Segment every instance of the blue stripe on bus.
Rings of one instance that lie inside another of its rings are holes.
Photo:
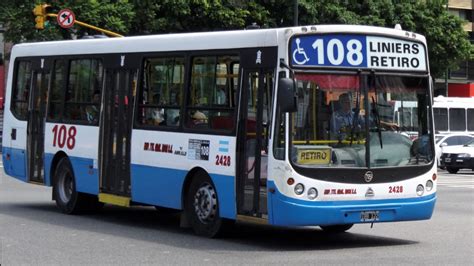
[[[132,176],[131,180],[132,194],[132,201],[154,205],[178,209],[182,209],[181,197],[182,189],[188,171],[166,168],[133,164],[131,170]],[[230,176],[214,174],[209,174],[216,188],[220,205],[219,213],[221,217],[232,219],[236,219],[235,186],[234,177]]]
[[[78,192],[80,192],[97,195],[99,191],[99,185],[98,170],[92,168],[93,164],[93,159],[80,157],[68,156],[72,166],[76,181],[76,188]],[[54,155],[52,154],[45,153],[45,160],[44,164],[45,168],[44,172],[45,174],[45,185],[51,186],[52,184],[50,171],[51,169],[51,165]]]
[[[181,209],[181,192],[185,177],[188,171],[157,167],[138,165],[131,165],[131,176],[132,200],[136,202],[172,208]],[[99,191],[99,185],[98,170],[90,168],[93,166],[93,159],[69,156],[76,180],[77,191],[85,193],[97,195]],[[216,187],[218,194],[218,198],[220,205],[220,215],[225,218],[236,219],[235,181],[235,177],[226,175],[210,174],[212,180]],[[27,182],[25,162],[25,151],[20,149],[2,148],[3,154],[4,168],[7,174],[23,181]],[[51,175],[51,166],[54,154],[45,153],[44,163],[45,185],[52,186]],[[12,160],[6,160],[6,154],[10,154]],[[17,169],[16,172],[11,169]],[[16,173],[20,170],[20,174]]]
[[[54,155],[52,154],[45,153],[44,156],[44,173],[45,185],[48,186],[52,186],[51,173],[51,166]]]
[[[24,149],[20,149],[7,147],[2,147],[2,156],[4,168],[5,173],[13,177],[22,181],[27,182],[26,169],[26,152]],[[8,161],[6,157],[8,154],[10,158]]]
[[[431,218],[434,208],[437,194],[416,198],[376,200],[346,201],[331,201],[323,202],[317,201],[311,202],[287,197],[279,192],[273,181],[268,181],[268,189],[274,189],[275,193],[268,193],[269,215],[269,223],[274,225],[289,226],[324,225],[340,224],[361,223],[361,211],[379,211],[379,222],[422,220]]]
[[[219,152],[225,152],[225,153],[229,151],[229,150],[230,149],[226,148],[219,147]]]

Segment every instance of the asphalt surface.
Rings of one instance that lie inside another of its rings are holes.
[[[356,225],[347,233],[336,235],[325,234],[318,228],[280,228],[239,224],[223,239],[208,239],[196,236],[190,230],[179,228],[179,216],[171,214],[161,214],[149,207],[136,207],[128,209],[107,205],[101,212],[75,216],[60,214],[51,200],[51,188],[23,183],[6,176],[1,170],[0,181],[0,265],[36,264],[47,265],[85,264],[103,265],[108,264],[130,265],[135,264],[174,265],[233,264],[299,264],[322,265],[328,264],[411,265],[474,265],[474,171],[464,171],[457,175],[440,172],[437,205],[432,219],[427,221],[407,222],[367,225]]]

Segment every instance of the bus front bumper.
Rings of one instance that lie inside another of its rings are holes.
[[[436,193],[426,196],[414,198],[396,199],[374,200],[344,201],[306,201],[290,198],[280,193],[273,182],[268,182],[268,189],[274,188],[275,193],[269,193],[269,223],[273,225],[284,226],[306,226],[369,223],[404,221],[423,220],[430,219],[433,212],[436,200]]]

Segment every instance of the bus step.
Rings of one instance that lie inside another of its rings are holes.
[[[266,215],[262,215],[262,217],[257,217],[245,215],[239,214],[237,216],[237,221],[248,222],[246,223],[263,224],[268,224],[268,216]]]
[[[99,201],[105,203],[120,206],[126,207],[130,207],[130,199],[129,197],[125,197],[112,194],[100,193],[99,194]]]

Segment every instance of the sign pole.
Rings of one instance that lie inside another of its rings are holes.
[[[81,26],[95,30],[101,32],[110,36],[117,37],[124,37],[124,36],[108,30],[103,29],[99,27],[94,26],[80,21],[76,20],[73,22]],[[49,17],[53,17],[57,18],[59,14],[49,13],[45,15]]]

